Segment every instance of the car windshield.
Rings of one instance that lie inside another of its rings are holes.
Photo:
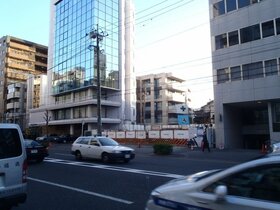
[[[107,138],[100,138],[97,140],[99,140],[101,145],[104,146],[118,146],[119,144],[115,141],[113,139]]]
[[[35,141],[27,139],[25,139],[24,143],[25,141],[25,146],[28,147],[41,146],[41,144]]]

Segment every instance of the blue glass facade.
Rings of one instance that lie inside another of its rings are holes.
[[[90,46],[96,46],[96,40],[90,38],[87,34],[91,31],[99,27],[99,31],[103,31],[109,34],[100,43],[100,73],[101,85],[111,88],[119,89],[119,63],[118,59],[119,47],[119,7],[118,0],[63,0],[56,3],[55,8],[55,24],[54,47],[54,55],[52,73],[52,92],[54,95],[93,85],[96,85],[97,80],[96,75],[96,71],[97,67],[96,62],[96,50]]]

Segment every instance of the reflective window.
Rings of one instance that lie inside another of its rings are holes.
[[[213,11],[214,17],[224,14],[225,14],[225,4],[224,0],[223,0],[219,2],[218,2],[213,5]]]
[[[227,12],[231,12],[230,11],[236,10],[237,6],[236,5],[236,0],[227,0],[226,2],[227,8]]]
[[[238,0],[238,8],[240,8],[250,5],[250,1],[252,0]]]
[[[213,193],[216,187],[220,185],[224,185],[227,186],[228,194],[229,195],[241,197],[252,198],[262,200],[272,201],[276,202],[280,202],[280,197],[278,196],[280,192],[280,164],[273,164],[275,165],[270,165],[252,168],[226,177],[213,183],[206,187],[203,191],[209,193]]]
[[[4,129],[0,129],[0,137],[1,135],[0,142],[0,159],[9,158],[19,156],[22,154],[21,141],[19,134],[17,129],[2,128]]]
[[[223,68],[225,69],[218,69],[217,72],[217,82],[218,84],[227,82],[228,80],[229,82],[229,69],[227,68]]]
[[[242,43],[244,43],[260,39],[260,28],[259,24],[258,24],[244,28],[240,29],[241,44]]]
[[[276,30],[278,36],[280,33],[280,18],[277,18],[276,21]]]
[[[271,59],[273,60],[268,60],[264,62],[265,64],[265,75],[268,76],[272,75],[276,75],[278,74],[278,70],[277,59]]]
[[[52,85],[54,94],[63,92],[91,85],[96,85],[97,81],[97,54],[99,54],[100,61],[99,65],[101,80],[101,85],[118,89],[119,87],[119,67],[118,54],[119,50],[118,41],[118,1],[110,0],[106,0],[105,2],[85,0],[84,1],[68,0],[60,1],[56,6],[56,14],[54,48],[54,56]],[[103,31],[109,34],[103,40],[100,45],[100,51],[97,53],[96,46],[96,39],[91,39],[86,35],[94,29],[97,29],[97,23],[99,28],[99,32]]]
[[[239,40],[238,31],[232,31],[234,32],[229,32],[228,36],[229,38],[229,46],[231,46],[239,44]]]
[[[227,47],[227,35],[225,34],[221,34],[223,35],[219,35],[215,37],[215,42],[216,50],[221,49]]]
[[[234,66],[236,67],[231,67],[230,69],[231,71],[230,70],[231,74],[231,81],[241,80],[241,67],[239,66]]]
[[[274,23],[272,19],[271,21],[269,21],[262,23],[262,34],[263,38],[271,36],[274,36]]]
[[[257,62],[255,63],[254,63],[242,65],[243,77],[244,80],[258,78],[263,77],[263,67],[262,62]]]

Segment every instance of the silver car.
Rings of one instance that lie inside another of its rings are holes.
[[[108,137],[104,136],[81,136],[76,139],[72,145],[71,152],[78,160],[85,158],[101,159],[103,162],[107,162],[115,160],[121,160],[127,163],[131,160],[135,158],[135,154],[133,149],[129,147],[119,145],[116,141]]]
[[[268,156],[263,158],[238,165],[222,171],[215,170],[202,172],[188,176],[182,179],[173,180],[166,184],[155,189],[151,194],[150,198],[147,203],[146,210],[181,209],[198,210],[202,209],[207,210],[213,209],[218,210],[262,210],[280,210],[280,156]]]

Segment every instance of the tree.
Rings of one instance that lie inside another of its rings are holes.
[[[46,134],[48,137],[48,130],[49,122],[51,119],[51,115],[50,117],[49,112],[50,111],[46,110],[43,117],[46,122]]]

